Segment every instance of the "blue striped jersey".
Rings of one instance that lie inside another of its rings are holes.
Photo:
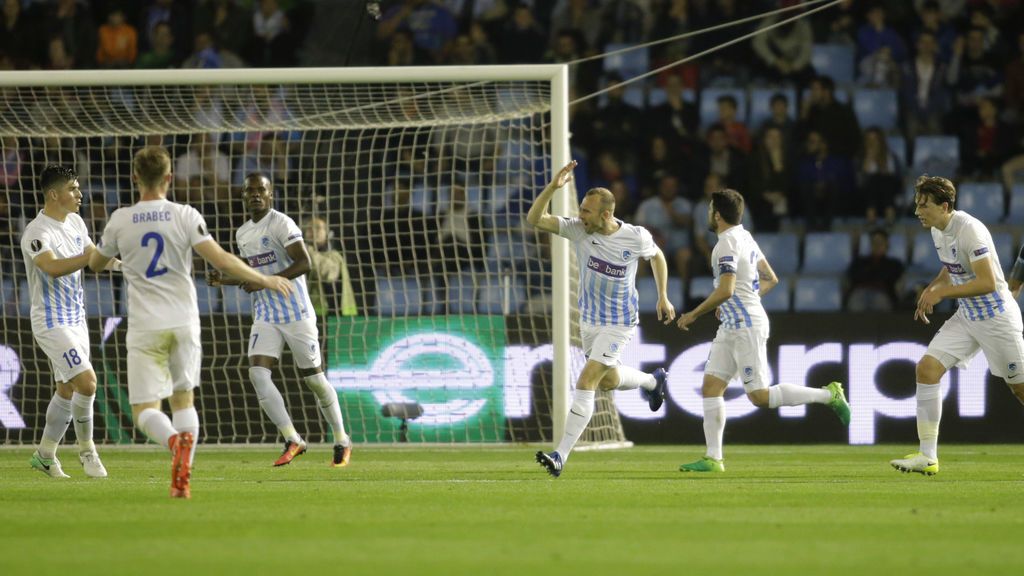
[[[658,250],[651,235],[645,228],[618,221],[620,228],[608,236],[598,233],[588,234],[579,218],[559,217],[559,235],[573,242],[579,269],[579,292],[578,302],[582,322],[597,326],[632,326],[638,324],[638,294],[634,284],[639,258],[650,260],[656,255]]]
[[[293,262],[287,252],[287,247],[297,242],[303,242],[302,233],[293,220],[285,214],[272,209],[259,222],[247,221],[236,232],[236,241],[243,257],[251,267],[266,275],[273,275],[289,267]],[[307,288],[305,274],[292,279],[293,293],[287,297],[268,290],[261,290],[253,293],[253,315],[254,319],[274,324],[282,324],[315,317]]]
[[[21,238],[21,247],[27,273],[31,303],[31,321],[34,332],[51,329],[57,326],[76,326],[85,322],[84,298],[82,284],[82,270],[56,278],[51,277],[35,265],[35,259],[40,255],[51,251],[56,259],[65,259],[81,255],[92,243],[84,221],[77,213],[69,213],[63,223],[40,211],[36,218],[27,225]]]
[[[764,310],[759,293],[759,285],[758,262],[765,257],[751,234],[740,224],[729,228],[721,233],[712,252],[711,262],[714,274],[714,287],[719,286],[722,274],[736,274],[736,281],[733,295],[719,306],[721,326],[728,329],[754,328],[767,332],[769,325],[768,317]]]
[[[996,290],[990,293],[966,298],[958,298],[958,313],[972,321],[988,319],[1005,312],[1012,306],[1019,315],[1019,309],[1008,288],[990,232],[984,224],[966,212],[955,210],[945,230],[931,229],[933,239],[940,261],[948,272],[953,285],[962,285],[976,278],[972,266],[973,262],[986,258],[990,259],[991,264],[996,280]]]

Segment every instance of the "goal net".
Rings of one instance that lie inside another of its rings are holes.
[[[525,214],[537,193],[568,158],[565,70],[560,66],[521,67],[78,73],[10,73],[0,80],[0,140],[4,162],[0,198],[0,282],[3,330],[0,339],[0,422],[4,443],[35,443],[39,438],[53,387],[49,363],[33,342],[19,232],[41,207],[36,177],[49,162],[75,166],[84,195],[81,212],[96,242],[111,211],[134,201],[130,172],[132,154],[144,144],[163,144],[174,156],[172,199],[198,207],[216,240],[235,253],[234,232],[248,217],[239,186],[247,173],[262,172],[273,182],[276,208],[299,223],[312,258],[311,292],[318,315],[328,379],[338,392],[347,428],[357,442],[550,442],[560,437],[570,384],[583,366],[576,323],[576,272],[565,242],[525,227]],[[278,431],[261,412],[247,375],[251,296],[234,287],[210,288],[205,279],[205,265],[197,260],[195,276],[203,327],[204,362],[197,398],[206,443],[278,442]],[[98,376],[96,440],[126,444],[145,440],[131,426],[125,367],[126,289],[121,275],[84,272],[83,280],[94,367]],[[297,428],[311,442],[332,440],[286,349],[274,374]],[[619,445],[624,439],[613,401],[604,396],[584,441],[599,445]],[[556,198],[555,213],[575,210],[576,198],[570,190]]]

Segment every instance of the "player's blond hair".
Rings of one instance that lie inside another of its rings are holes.
[[[598,196],[601,208],[602,211],[607,210],[614,216],[615,204],[615,198],[613,193],[606,188],[600,187],[589,189],[585,196]]]
[[[948,204],[949,211],[952,211],[956,200],[956,189],[953,183],[948,179],[943,177],[931,176],[926,174],[919,177],[915,184],[915,196],[925,196],[931,199],[934,204],[938,205],[944,202]]]
[[[133,160],[133,171],[140,187],[151,188],[157,187],[164,181],[166,176],[171,173],[171,161],[169,153],[163,146],[147,146],[138,151]]]

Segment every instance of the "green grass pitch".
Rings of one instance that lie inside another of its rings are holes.
[[[86,480],[70,445],[62,449],[70,481],[51,480],[27,467],[31,448],[0,449],[0,575],[68,574],[130,574],[192,576],[203,574],[462,574],[531,576],[537,574],[859,574],[1024,574],[1024,449],[1019,446],[943,446],[941,475],[929,478],[895,472],[886,462],[910,450],[905,446],[727,446],[727,473],[710,477],[678,473],[677,466],[703,454],[698,446],[651,447],[574,454],[561,478],[551,480],[533,460],[534,448],[356,448],[350,469],[328,469],[329,447],[316,446],[289,467],[271,468],[277,448],[231,450],[200,447],[191,502],[168,499],[169,456],[150,449],[101,449],[110,479]]]

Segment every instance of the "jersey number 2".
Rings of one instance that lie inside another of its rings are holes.
[[[164,249],[164,239],[159,233],[153,232],[149,232],[142,237],[141,242],[142,247],[147,247],[153,241],[156,245],[152,259],[146,271],[146,278],[152,278],[165,274],[168,270],[166,266],[159,268],[159,261]]]

